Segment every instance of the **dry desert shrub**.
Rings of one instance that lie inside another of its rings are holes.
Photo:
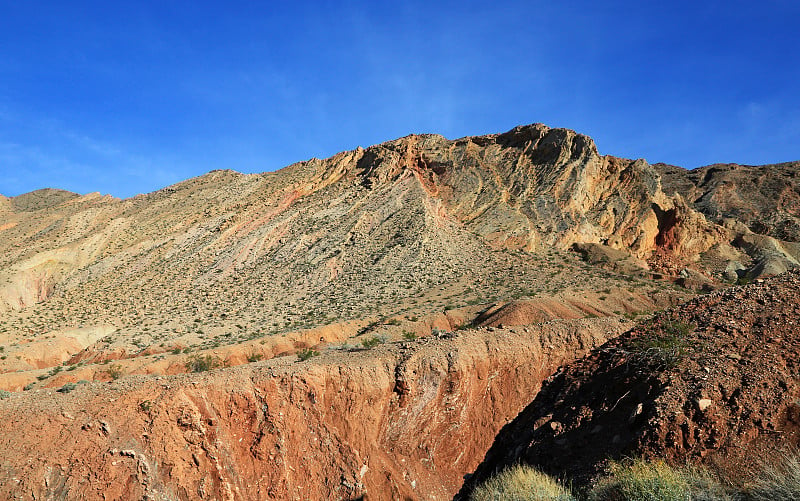
[[[200,355],[195,354],[190,356],[185,364],[187,369],[191,372],[203,372],[224,366],[223,361],[218,357],[210,354]]]
[[[696,467],[673,467],[660,460],[648,462],[639,458],[610,464],[610,474],[595,485],[588,494],[589,501],[731,501],[735,499],[720,482],[705,469]]]
[[[501,472],[476,488],[470,497],[470,501],[576,501],[574,497],[568,488],[560,484],[553,478],[532,467],[524,465],[515,465]]]
[[[769,462],[764,464],[759,475],[753,483],[747,490],[747,498],[753,501],[768,501],[777,500],[800,501],[800,453],[787,451],[780,454]]]

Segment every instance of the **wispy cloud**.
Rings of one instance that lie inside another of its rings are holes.
[[[150,186],[154,189],[181,180],[184,173],[178,161],[165,155],[149,156],[132,153],[123,145],[94,137],[82,131],[74,130],[58,120],[50,119],[33,119],[12,113],[6,109],[0,116],[0,123],[6,132],[13,129],[27,131],[18,140],[0,142],[0,169],[5,175],[0,178],[0,194],[14,195],[44,187],[53,187],[82,192],[88,187],[90,191],[100,191],[122,197],[127,197],[138,193],[137,186]]]

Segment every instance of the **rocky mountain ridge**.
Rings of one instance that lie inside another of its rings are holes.
[[[186,272],[197,282],[215,282],[206,275],[233,266],[254,266],[259,259],[287,255],[292,259],[303,246],[314,249],[328,266],[327,274],[338,274],[336,250],[362,233],[400,215],[406,225],[377,243],[382,257],[388,245],[397,252],[397,238],[409,238],[423,227],[435,231],[447,228],[496,247],[537,251],[553,247],[567,250],[573,243],[597,243],[626,251],[640,259],[652,259],[655,254],[678,265],[694,262],[704,253],[748,265],[766,247],[786,265],[797,265],[797,247],[779,239],[796,240],[797,200],[792,201],[795,164],[786,164],[779,169],[761,168],[764,177],[779,177],[787,204],[764,196],[746,206],[730,201],[752,191],[750,184],[713,181],[703,173],[600,155],[591,139],[566,129],[554,129],[539,124],[519,127],[506,133],[449,140],[434,135],[410,136],[367,148],[341,153],[327,160],[312,159],[273,173],[249,176],[221,170],[148,194],[121,201],[93,194],[82,197],[52,190],[7,199],[3,226],[0,303],[4,309],[31,306],[53,293],[81,286],[135,260],[153,262],[160,248],[171,248],[162,259],[195,261]],[[313,229],[348,229],[322,239]],[[778,219],[768,219],[778,201],[785,208]],[[723,218],[743,216],[742,226]],[[763,270],[750,268],[743,273],[758,274]],[[701,172],[721,172],[714,165]]]

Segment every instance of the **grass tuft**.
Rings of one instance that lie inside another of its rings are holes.
[[[515,465],[501,472],[476,488],[470,497],[470,501],[576,501],[574,497],[568,488],[560,484],[556,480],[534,468],[526,465]]]
[[[640,459],[634,459],[621,462],[612,463],[610,467],[610,475],[600,480],[592,489],[587,498],[591,501],[730,501],[734,499],[720,483],[705,469],[694,467],[674,468],[660,460],[650,462]]]
[[[778,459],[764,465],[760,474],[753,484],[747,490],[748,498],[755,501],[790,500],[800,500],[800,454],[785,452],[778,457]]]
[[[693,326],[682,322],[670,321],[656,327],[652,331],[632,340],[630,344],[631,362],[636,366],[664,369],[674,368],[686,357],[690,344],[687,337],[694,330]]]

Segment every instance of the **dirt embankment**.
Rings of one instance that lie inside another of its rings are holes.
[[[558,367],[622,331],[629,323],[616,318],[553,321],[536,327],[471,329],[446,337],[383,345],[371,350],[327,353],[302,363],[291,357],[199,374],[155,377],[128,377],[109,383],[82,383],[69,393],[41,390],[18,393],[0,401],[0,457],[0,497],[108,499],[356,499],[448,499],[460,488],[464,474],[475,469],[499,429],[515,416],[537,392],[541,381]]]
[[[800,272],[791,272],[744,287],[736,287],[702,296],[656,316],[569,365],[545,383],[536,398],[498,436],[486,458],[461,494],[498,470],[519,462],[530,463],[553,475],[570,478],[578,486],[586,484],[602,470],[608,459],[635,456],[665,459],[674,463],[703,462],[721,469],[726,477],[746,481],[741,475],[755,470],[753,461],[768,460],[784,447],[795,448],[800,444],[800,301]]]

